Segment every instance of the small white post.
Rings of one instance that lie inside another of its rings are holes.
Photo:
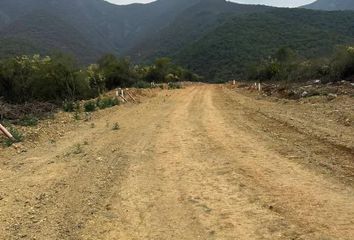
[[[261,92],[261,83],[258,83],[258,91]]]
[[[236,85],[236,80],[233,80],[233,85]]]

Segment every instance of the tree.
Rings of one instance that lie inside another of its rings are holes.
[[[123,59],[119,59],[113,55],[110,54],[105,56],[101,58],[98,62],[99,67],[105,77],[106,85],[107,89],[112,89],[118,87],[124,87],[131,86],[134,82],[134,77],[135,79],[134,73],[131,62],[126,58]]]
[[[331,74],[330,72],[331,77],[335,80],[339,80],[347,78],[354,75],[354,47],[347,47],[343,46],[338,48],[337,48],[334,55],[331,60],[330,67],[331,65]]]
[[[103,93],[105,89],[105,77],[103,73],[101,71],[98,64],[92,64],[90,65],[89,65],[86,71],[88,80],[91,88],[94,95],[99,95]]]

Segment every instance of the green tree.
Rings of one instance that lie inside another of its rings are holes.
[[[112,89],[118,87],[124,87],[131,86],[134,82],[136,77],[134,73],[133,67],[130,61],[126,58],[122,59],[119,59],[115,56],[110,54],[101,58],[98,62],[99,67],[103,74],[105,78],[106,84],[107,89]]]

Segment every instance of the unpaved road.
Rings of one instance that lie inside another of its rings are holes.
[[[90,122],[80,124],[57,142],[44,142],[33,150],[17,155],[3,151],[0,155],[0,239],[104,239],[165,240],[230,239],[354,239],[354,181],[353,126],[340,126],[332,121],[326,122],[307,105],[299,107],[256,99],[221,86],[200,85],[188,87],[182,90],[165,91],[139,105],[121,106]],[[119,122],[120,130],[112,130],[112,124]]]

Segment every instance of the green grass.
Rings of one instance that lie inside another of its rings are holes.
[[[37,126],[39,121],[40,120],[36,117],[29,115],[19,120],[17,124],[23,126]]]

